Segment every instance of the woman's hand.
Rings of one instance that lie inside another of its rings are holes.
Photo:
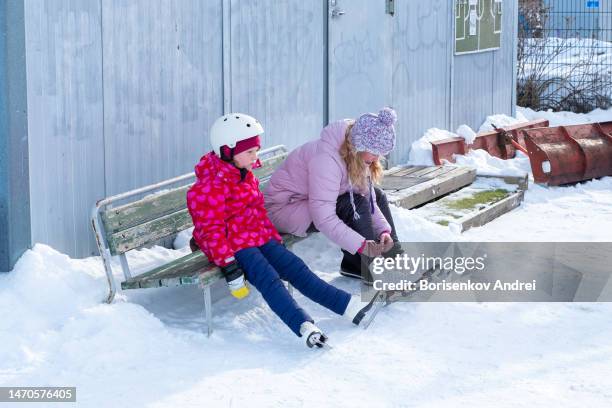
[[[380,236],[380,243],[383,249],[382,252],[385,253],[392,249],[394,245],[394,242],[391,236],[388,232],[383,232]]]
[[[371,240],[366,240],[364,243],[363,249],[359,252],[369,257],[374,257],[382,255],[383,250],[383,246],[375,241]]]

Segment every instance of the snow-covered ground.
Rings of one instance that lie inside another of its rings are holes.
[[[542,67],[542,63],[547,64],[546,75],[543,79],[553,77],[569,77],[582,74],[584,72],[588,74],[598,73],[606,75],[612,75],[610,69],[612,65],[612,47],[610,42],[587,38],[567,38],[550,37],[546,38],[529,38],[524,40],[525,69],[524,75],[529,76]]]
[[[108,289],[99,257],[74,260],[44,245],[37,245],[20,259],[13,272],[0,277],[0,386],[77,386],[78,407],[324,406],[513,407],[585,406],[612,407],[612,305],[604,303],[447,303],[395,304],[384,310],[366,332],[296,293],[296,297],[328,334],[335,348],[329,352],[307,349],[268,308],[256,290],[242,302],[226,296],[222,282],[216,291],[213,337],[204,336],[203,299],[199,288],[170,288],[121,292],[112,305],[100,303]],[[544,188],[531,184],[522,206],[481,228],[474,228],[461,236],[406,209],[392,209],[402,241],[494,240],[499,241],[611,241],[612,233],[612,176],[571,187]],[[359,293],[359,283],[339,276],[340,250],[318,233],[293,248],[321,277],[351,292]],[[481,128],[544,116],[556,124],[612,120],[612,110],[585,115],[541,113],[520,109],[517,119],[500,116],[489,118]],[[159,247],[128,253],[129,264],[141,270],[187,253],[185,233],[176,242],[183,249],[171,250]],[[486,165],[486,172],[513,173],[530,169],[523,156],[504,163],[475,152],[461,159],[467,164]],[[413,160],[426,157],[427,142],[415,143]],[[452,133],[431,128],[426,137]],[[457,132],[471,138],[465,126]]]

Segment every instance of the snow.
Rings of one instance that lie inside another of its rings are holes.
[[[436,128],[432,128],[427,130],[423,137],[414,142],[411,146],[411,150],[409,156],[408,164],[417,165],[434,165],[432,154],[431,142],[439,140],[442,140],[453,137],[457,137],[457,134],[444,130]]]
[[[477,135],[477,133],[467,125],[460,125],[456,132],[458,136],[463,138],[464,139],[466,144],[472,144]]]
[[[571,112],[556,112],[548,111],[544,112],[540,111],[536,112],[529,108],[525,108],[517,107],[517,115],[523,115],[529,121],[537,119],[545,119],[549,120],[549,126],[553,127],[555,126],[572,125],[612,121],[612,109],[605,110],[601,109],[596,109],[587,114],[583,114]]]
[[[328,352],[307,349],[270,310],[256,290],[242,302],[227,296],[223,282],[215,288],[214,333],[210,339],[204,334],[203,297],[198,287],[168,288],[120,292],[112,305],[102,303],[108,288],[100,257],[73,259],[39,243],[24,254],[10,274],[0,275],[0,386],[76,386],[78,406],[91,407],[311,406],[351,406],[486,407],[611,406],[612,394],[612,305],[605,303],[444,303],[396,304],[384,310],[366,332],[296,293],[296,300],[307,309],[329,336],[335,348]],[[400,239],[407,241],[610,241],[612,228],[612,176],[568,187],[546,188],[531,184],[520,207],[482,227],[460,234],[428,220],[416,211],[392,208]],[[321,278],[353,293],[359,293],[359,283],[337,275],[341,252],[319,233],[295,245],[294,250]],[[182,233],[175,242],[176,251],[160,247],[128,252],[128,262],[139,272],[188,253],[189,233]],[[486,123],[547,117],[556,124],[573,124],[598,118],[612,120],[612,110],[582,115],[557,114],[519,109],[519,118],[492,116]],[[462,159],[489,173],[504,174],[529,170],[524,157],[504,161],[474,151]],[[418,143],[410,160],[426,160],[427,141],[455,134],[431,128]]]
[[[530,164],[528,156],[519,151],[514,159],[509,160],[505,160],[489,155],[484,149],[471,150],[467,155],[458,155],[455,157],[457,165],[467,166],[471,166],[477,169],[477,175],[516,176],[523,176],[530,171]]]
[[[515,117],[510,116],[503,114],[499,114],[487,116],[487,117],[479,129],[479,133],[486,132],[494,130],[493,124],[494,125],[499,128],[506,127],[530,121],[533,119],[528,119],[524,115],[520,107],[517,107],[517,116]]]

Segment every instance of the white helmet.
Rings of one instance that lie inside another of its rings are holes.
[[[237,142],[259,135],[264,133],[263,127],[256,119],[248,115],[240,113],[229,113],[217,119],[213,124],[210,131],[210,142],[213,149],[217,155],[221,155],[220,148],[225,145],[231,148],[235,147]]]

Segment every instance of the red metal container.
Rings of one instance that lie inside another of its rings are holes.
[[[563,126],[551,128],[528,129],[522,131],[530,160],[534,179],[538,183],[553,186],[577,182],[605,176],[612,175],[612,122],[605,122],[585,125]]]

